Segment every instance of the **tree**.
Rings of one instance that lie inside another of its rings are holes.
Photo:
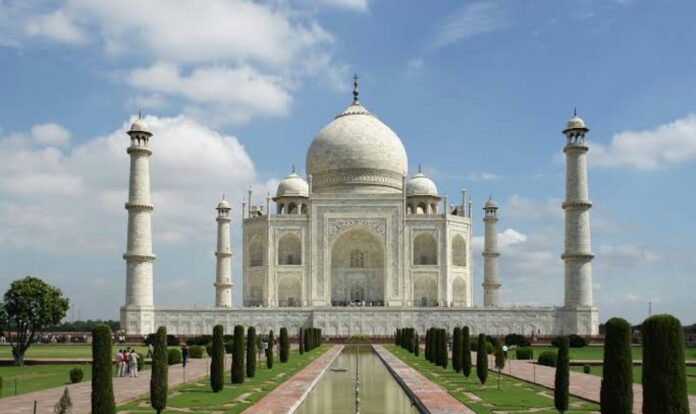
[[[275,340],[273,330],[270,330],[268,337],[268,347],[266,353],[266,364],[268,369],[272,369],[273,365],[273,360],[274,356],[273,351]],[[285,330],[286,341],[287,339],[287,332],[286,328],[281,328],[281,337],[282,339],[283,330]],[[282,349],[282,341],[281,343],[281,351]],[[280,354],[282,355],[282,350]],[[286,360],[287,362],[287,355]]]
[[[113,391],[112,376],[112,344],[111,331],[109,327],[105,325],[101,325],[94,328],[92,332],[92,373],[91,388],[92,392],[91,397],[91,409],[92,414],[115,414],[115,403]]]
[[[471,346],[470,335],[468,326],[464,326],[462,329],[462,345],[461,349],[462,353],[461,363],[462,367],[462,371],[465,376],[468,377],[470,376],[472,364],[471,355]]]
[[[415,332],[414,335],[414,353],[416,357],[419,356],[420,350],[420,345],[419,336],[417,332]]]
[[[684,343],[683,330],[680,321],[671,315],[662,314],[650,317],[643,322],[642,328],[643,350],[643,370],[642,374],[643,394],[643,414],[689,414],[689,409],[685,368]]]
[[[448,365],[449,354],[448,351],[448,345],[447,330],[443,328],[440,331],[441,340],[440,341],[440,345],[441,361],[440,366],[446,369]]]
[[[244,327],[238,324],[234,329],[231,375],[231,382],[234,384],[240,384],[244,382]]]
[[[495,365],[498,370],[498,389],[500,389],[501,370],[504,368],[505,364],[505,357],[504,352],[502,346],[502,344],[498,342],[496,345],[495,354]]]
[[[246,376],[252,379],[255,375],[256,367],[256,336],[255,327],[250,326],[247,331],[246,364]]]
[[[304,348],[305,352],[306,352],[312,349],[311,346],[311,339],[310,335],[312,328],[309,328],[304,331],[304,336],[303,340],[304,344]]]
[[[402,346],[401,336],[402,334],[402,329],[398,328],[396,330],[395,340],[395,344],[398,346]]]
[[[222,391],[224,387],[224,357],[225,353],[224,342],[224,329],[222,325],[216,325],[213,330],[211,358],[210,377],[211,387],[214,393]]]
[[[462,332],[460,327],[455,327],[453,333],[452,359],[452,366],[455,372],[460,372],[462,368],[462,354],[461,350],[462,342]]]
[[[554,389],[554,401],[556,409],[561,413],[563,413],[568,410],[569,404],[569,353],[568,355],[569,342],[568,337],[564,336],[559,338],[559,348],[557,356]]]
[[[633,410],[633,377],[631,343],[631,325],[625,320],[621,318],[611,318],[605,325],[605,337],[603,371],[600,394],[600,405],[602,414],[631,414]]]
[[[299,329],[298,339],[299,351],[299,352],[301,356],[304,352],[304,329],[302,328]]]
[[[158,328],[155,340],[152,361],[152,370],[150,382],[150,397],[151,405],[156,411],[159,414],[165,409],[167,404],[168,384],[168,361],[167,338],[166,327],[162,326]]]
[[[289,356],[289,341],[287,329],[283,326],[280,331],[280,363],[287,363]]]
[[[430,354],[431,348],[430,344],[431,334],[432,328],[430,328],[426,330],[425,344],[425,349],[424,356],[427,361],[430,361]]]
[[[23,365],[25,352],[33,342],[37,332],[41,332],[45,327],[58,324],[64,318],[69,307],[69,300],[64,298],[61,290],[44,282],[40,279],[30,276],[12,282],[9,289],[4,295],[3,301],[0,305],[0,320],[4,320],[7,327],[15,365],[19,366]]]
[[[441,351],[440,340],[441,342],[440,328],[436,328],[433,333],[434,338],[433,339],[433,363],[438,366],[442,365],[441,364]]]
[[[65,387],[64,392],[62,396],[59,400],[54,407],[54,414],[67,414],[71,412],[73,406],[68,387]]]
[[[488,374],[488,368],[487,349],[486,345],[487,343],[485,334],[479,334],[477,345],[477,361],[476,365],[478,378],[481,384],[485,384]]]

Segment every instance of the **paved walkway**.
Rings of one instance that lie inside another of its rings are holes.
[[[398,378],[397,380],[407,387],[410,395],[418,399],[421,405],[429,412],[433,414],[473,414],[475,413],[450,394],[442,387],[430,381],[421,374],[412,368],[388,351],[381,345],[373,345],[373,347],[380,357],[389,368]]]
[[[342,345],[335,345],[322,355],[261,399],[255,404],[243,412],[243,414],[289,414],[295,411],[307,397],[326,370],[341,352],[345,346]]]
[[[548,367],[520,360],[506,360],[506,366],[502,371],[502,373],[528,382],[543,386],[550,389],[554,389],[555,375],[555,368]],[[571,395],[593,402],[599,403],[600,399],[601,377],[594,375],[577,372],[570,370],[570,385],[569,390]],[[633,384],[634,402],[634,414],[640,414],[642,410],[642,385],[638,384]],[[689,403],[691,412],[696,413],[696,396],[689,395]],[[490,367],[494,366],[494,356],[489,356]],[[476,353],[472,352],[472,362],[475,363],[476,359]]]
[[[1,413],[6,414],[33,414],[33,403],[37,401],[37,413],[53,413],[53,408],[62,395],[64,390],[63,386],[25,394],[15,397],[0,399]],[[133,400],[149,392],[150,370],[146,370],[139,373],[138,378],[114,378],[113,383],[116,406]],[[73,405],[73,414],[88,414],[91,409],[91,381],[85,381],[78,384],[73,384],[68,386]],[[185,374],[187,382],[207,375],[209,359],[192,359],[187,366]],[[184,371],[181,365],[169,366],[169,387],[183,383]]]

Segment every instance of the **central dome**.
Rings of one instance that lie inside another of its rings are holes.
[[[320,131],[312,142],[307,152],[306,165],[307,174],[312,176],[312,191],[318,193],[350,192],[355,193],[402,193],[403,178],[407,173],[407,154],[399,137],[386,125],[359,103],[356,96],[355,102]]]

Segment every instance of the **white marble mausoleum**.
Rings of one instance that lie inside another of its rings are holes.
[[[484,304],[473,304],[473,266],[481,263],[471,256],[472,205],[464,189],[455,206],[421,170],[409,176],[407,153],[398,135],[359,102],[356,79],[353,102],[318,133],[307,150],[305,178],[293,171],[279,183],[275,196],[266,200],[264,205],[252,205],[252,193],[242,207],[243,245],[236,249],[230,244],[231,207],[224,198],[218,205],[215,292],[215,303],[208,307],[160,307],[153,304],[153,264],[149,170],[151,132],[141,118],[134,122],[129,133],[131,162],[128,209],[128,244],[124,258],[126,262],[126,303],[121,310],[121,323],[128,334],[146,334],[165,324],[169,333],[184,335],[211,333],[214,325],[222,324],[229,333],[235,324],[254,325],[260,332],[285,326],[293,332],[303,326],[320,327],[329,336],[366,335],[391,335],[397,327],[412,326],[423,332],[430,326],[452,327],[468,325],[473,333],[543,335],[577,333],[585,336],[598,334],[598,315],[592,301],[592,277],[586,163],[585,124],[576,114],[565,127],[567,167],[565,213],[565,295],[558,307],[513,307],[500,303],[498,292],[502,282],[499,273],[497,237],[498,206],[490,199],[484,206],[485,247],[482,256]],[[232,306],[231,258],[234,249],[242,255],[243,307]]]

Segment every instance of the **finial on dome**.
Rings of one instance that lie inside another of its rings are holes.
[[[353,105],[358,105],[360,104],[358,96],[359,96],[358,81],[358,77],[357,73],[355,73],[353,79],[354,79],[353,98]]]
[[[419,163],[418,168],[418,173],[422,173],[422,168],[421,163]]]
[[[574,107],[574,116],[577,116],[577,107]]]
[[[296,171],[295,163],[293,163],[292,166],[292,173],[295,173]]]
[[[223,193],[222,196],[222,200],[223,200],[227,199],[225,197],[225,193]]]
[[[138,113],[138,119],[142,119],[142,110],[140,109]]]

